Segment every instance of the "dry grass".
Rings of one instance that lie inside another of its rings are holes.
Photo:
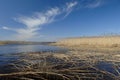
[[[6,43],[0,42],[0,45],[4,45]]]
[[[118,76],[115,75],[111,73],[106,71],[102,71],[98,69],[95,66],[98,62],[103,61],[105,61],[104,58],[112,60],[113,57],[107,58],[108,54],[106,54],[98,53],[94,55],[90,55],[93,53],[84,53],[86,52],[80,53],[79,51],[74,52],[70,51],[70,52],[65,54],[59,53],[52,54],[50,53],[42,53],[44,54],[38,53],[33,53],[23,54],[19,55],[22,57],[17,61],[13,62],[12,64],[7,67],[8,68],[12,67],[12,69],[14,68],[13,72],[11,72],[8,74],[0,74],[0,79],[3,80],[11,80],[15,79],[20,80],[55,80],[104,80],[119,80]],[[116,68],[116,72],[118,71],[117,68],[115,61],[114,64]],[[110,62],[109,60],[106,62]],[[109,55],[111,55],[110,53]],[[116,58],[116,55],[115,56]]]
[[[110,37],[93,37],[79,38],[72,38],[64,39],[59,41],[54,45],[57,45],[61,46],[59,45],[64,46],[73,46],[71,47],[78,46],[82,46],[80,45],[85,46],[98,47],[120,47],[120,37],[118,36],[112,36]]]

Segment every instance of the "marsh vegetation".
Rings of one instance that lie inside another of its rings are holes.
[[[67,48],[69,50],[66,52],[56,52],[52,51],[48,52],[33,52],[14,54],[9,54],[12,56],[18,57],[18,59],[16,60],[11,61],[9,64],[2,66],[0,72],[1,72],[0,77],[1,80],[11,80],[15,79],[22,80],[119,80],[120,78],[120,56],[119,37],[99,37],[97,38],[76,38],[62,40],[55,43],[51,44],[52,45],[58,46],[63,48]]]

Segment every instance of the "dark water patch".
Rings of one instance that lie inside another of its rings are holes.
[[[15,72],[14,71],[13,69],[15,68],[9,65],[11,64],[19,59],[19,57],[17,56],[11,55],[7,54],[9,55],[5,54],[6,55],[0,55],[0,74],[5,73]]]
[[[18,58],[18,56],[14,56],[10,55],[12,56],[8,55],[10,56],[2,55],[0,57],[0,66],[3,65],[5,65],[13,61],[16,61]]]
[[[119,73],[117,72],[120,72],[120,69],[117,67],[120,67],[120,66],[116,66],[113,64],[109,62],[98,62],[98,65],[97,63],[96,67],[101,70],[106,71],[113,74],[117,76],[119,76]]]

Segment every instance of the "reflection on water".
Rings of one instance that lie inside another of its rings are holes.
[[[42,52],[40,51],[45,52],[49,51],[54,52],[67,52],[67,50],[65,49],[53,46],[41,45],[4,45],[0,46],[0,73],[6,73],[3,71],[8,71],[9,72],[8,68],[9,69],[7,66],[6,68],[4,67],[14,62],[15,60],[16,62],[19,58],[18,54],[15,53],[20,53],[24,52],[22,53],[27,52]]]
[[[67,51],[65,49],[53,46],[39,45],[3,45],[1,46],[0,47],[0,54],[6,54],[7,52],[7,54],[11,53],[15,53],[28,52],[34,52],[47,51]]]
[[[114,64],[105,62],[99,62],[96,66],[98,69],[109,72],[117,76],[119,76],[119,73],[117,72],[120,72],[120,69],[116,69]],[[116,72],[116,70],[117,70],[117,71]]]

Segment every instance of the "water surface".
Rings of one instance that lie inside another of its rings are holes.
[[[54,46],[42,45],[1,45],[0,48],[0,54],[7,54],[16,53],[29,52],[34,52],[47,51],[59,52],[60,51],[67,51],[65,49],[58,47]]]
[[[37,52],[53,52],[51,53],[56,52],[63,52],[61,53],[66,52],[68,51],[66,49],[54,46],[42,45],[1,45],[0,48],[0,73],[4,73],[4,71],[8,71],[9,68],[8,67],[6,68],[4,67],[14,62],[15,60],[16,62],[19,58],[19,56],[18,55],[22,53]]]

